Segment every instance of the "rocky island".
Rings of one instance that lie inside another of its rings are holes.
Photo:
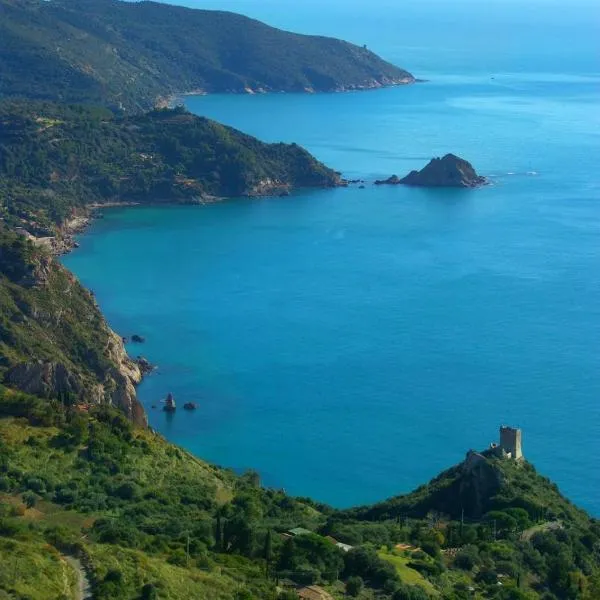
[[[447,154],[441,158],[433,158],[421,171],[413,170],[403,178],[393,175],[388,179],[375,181],[375,185],[404,185],[426,187],[446,187],[469,188],[479,187],[488,183],[487,179],[477,174],[471,163],[453,154]]]

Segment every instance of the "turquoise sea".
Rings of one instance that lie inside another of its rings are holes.
[[[335,95],[212,96],[187,98],[187,108],[271,141],[296,141],[347,176],[373,179],[422,167],[431,157],[451,151],[471,160],[494,184],[479,190],[460,191],[373,187],[299,192],[288,198],[234,199],[210,206],[111,209],[81,237],[81,247],[63,260],[96,295],[112,326],[123,335],[142,334],[148,342],[128,348],[160,366],[138,389],[153,427],[205,459],[233,468],[259,470],[265,484],[341,506],[375,501],[413,488],[459,460],[469,448],[483,448],[496,439],[502,422],[523,428],[524,453],[574,501],[600,516],[600,174],[600,71],[597,36],[598,8],[575,2],[567,13],[554,1],[510,2],[408,3],[399,9],[394,2],[342,3],[241,2],[217,3],[292,30],[333,34],[368,46],[429,82],[408,87]],[[152,407],[171,391],[179,402],[198,401],[198,411],[170,416]]]

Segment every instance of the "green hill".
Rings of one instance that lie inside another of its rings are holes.
[[[63,599],[76,597],[73,590],[78,575],[68,557],[80,558],[97,600],[113,599],[136,600],[143,598],[227,600],[290,600],[297,596],[293,586],[316,585],[336,599],[355,597],[365,600],[487,599],[510,600],[595,600],[600,592],[600,524],[570,504],[547,479],[540,477],[528,463],[489,458],[488,466],[506,476],[510,498],[477,518],[459,520],[451,515],[452,499],[435,496],[443,480],[454,478],[450,471],[410,496],[416,505],[430,505],[424,516],[355,510],[339,511],[260,486],[256,473],[239,476],[201,461],[147,429],[135,427],[118,412],[103,407],[76,408],[63,398],[41,399],[0,387],[0,598]],[[348,552],[336,547],[336,540],[353,546]]]
[[[109,0],[0,0],[0,39],[4,40],[0,59],[0,96],[102,104],[129,109],[149,109],[161,97],[193,91],[217,92],[272,91],[333,91],[368,88],[415,81],[409,73],[384,61],[368,50],[339,40],[323,37],[299,35],[279,30],[241,15],[217,11],[196,10],[151,2],[123,2]]]
[[[435,511],[455,519],[479,519],[488,512],[509,509],[524,509],[531,518],[566,519],[576,522],[587,518],[584,512],[575,507],[561,495],[556,485],[537,474],[533,465],[524,460],[515,461],[501,459],[488,451],[482,454],[471,454],[464,462],[445,471],[428,483],[408,494],[399,496],[371,506],[357,508],[350,511],[354,518],[369,520],[383,520],[404,517],[424,518],[430,511]]]
[[[149,113],[118,118],[108,110],[46,103],[0,102],[0,214],[10,226],[22,226],[36,237],[53,235],[53,227],[72,215],[74,208],[83,209],[89,204],[113,201],[148,202],[200,202],[226,196],[281,194],[298,187],[331,187],[340,183],[338,174],[324,166],[296,144],[267,144],[233,129],[193,115],[181,108],[156,110]]]

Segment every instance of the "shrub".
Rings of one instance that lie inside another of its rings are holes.
[[[364,584],[362,578],[359,576],[351,576],[346,583],[345,589],[347,594],[353,597],[357,597],[363,589]]]
[[[479,551],[476,546],[468,545],[463,548],[456,556],[454,563],[455,566],[461,569],[469,571],[473,569],[477,565],[480,563]]]
[[[146,583],[142,588],[140,596],[140,600],[158,600],[159,596],[158,595],[158,590],[155,585],[151,583]]]
[[[44,481],[40,478],[36,477],[31,477],[26,480],[25,485],[28,489],[33,491],[41,495],[46,492],[46,485]]]
[[[36,505],[37,499],[36,495],[32,492],[31,491],[24,493],[22,497],[24,503],[27,508],[32,508]]]
[[[431,557],[435,558],[440,555],[440,549],[439,545],[435,542],[430,540],[425,540],[421,545],[422,550]]]

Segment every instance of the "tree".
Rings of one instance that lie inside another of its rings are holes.
[[[143,585],[141,592],[141,597],[140,595],[141,600],[157,600],[159,596],[158,595],[158,591],[155,585],[151,583]]]
[[[392,600],[429,600],[429,596],[427,592],[421,587],[417,585],[412,586],[410,585],[401,584],[392,596]]]
[[[35,505],[37,501],[37,497],[36,496],[33,492],[30,491],[23,494],[23,501],[28,509],[33,508]]]
[[[294,539],[290,537],[291,538],[287,538],[283,545],[279,559],[278,564],[278,568],[281,570],[289,570],[294,568],[295,564],[295,559],[296,549]]]
[[[477,547],[473,545],[468,545],[463,548],[456,556],[454,564],[458,568],[469,571],[481,562],[480,561],[479,552]]]
[[[253,555],[255,547],[255,528],[241,515],[237,515],[225,522],[223,530],[223,545],[227,550],[236,551],[246,556],[250,557]]]
[[[271,530],[268,530],[266,534],[265,539],[263,551],[263,557],[267,563],[267,566],[271,562],[273,557],[272,540],[272,535]]]
[[[221,552],[224,550],[223,545],[223,528],[220,511],[217,512],[215,528],[215,549],[217,552]]]
[[[347,581],[345,586],[346,590],[346,594],[353,597],[357,597],[363,589],[364,585],[362,578],[359,576],[351,576]]]

